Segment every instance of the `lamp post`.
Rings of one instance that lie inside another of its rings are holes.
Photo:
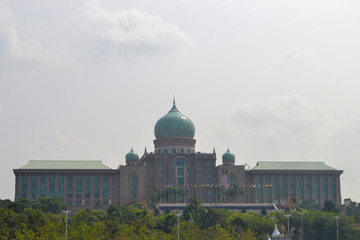
[[[339,216],[335,216],[334,218],[336,219],[337,229],[337,238],[336,239],[338,240],[339,239],[339,235],[338,224],[338,219],[341,217]]]
[[[301,217],[301,240],[303,240],[304,233],[303,224],[303,217],[304,213],[302,212],[300,213],[299,213]]]
[[[178,240],[180,239],[179,230],[179,217],[183,214],[179,213],[175,213],[175,217],[176,215],[178,219]]]
[[[289,227],[289,217],[292,215],[290,214],[286,215],[284,215],[287,219],[287,229],[288,227],[287,231],[288,229],[288,233],[289,235],[289,230],[290,232]]]
[[[67,240],[67,218],[68,214],[72,211],[70,210],[64,210],[62,211],[66,216],[66,224],[65,239]]]

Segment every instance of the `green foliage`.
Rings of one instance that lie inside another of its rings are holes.
[[[201,206],[201,203],[199,199],[195,197],[190,200],[190,204],[185,207],[183,211],[183,215],[185,220],[188,221],[192,221],[196,223],[201,223],[203,218],[204,218],[206,213],[205,208]]]
[[[261,213],[263,216],[267,215],[267,210],[264,208],[262,208]]]
[[[72,215],[68,217],[68,239],[162,239],[166,240],[177,239],[177,217],[173,214],[169,214],[154,216],[140,206],[134,205],[130,206],[110,206],[107,211],[86,209],[77,212],[73,211]],[[183,215],[180,219],[180,239],[204,240],[215,239],[238,239],[245,240],[266,239],[273,231],[275,221],[269,217],[274,217],[282,234],[287,225],[287,219],[284,212],[271,212],[265,216],[253,213],[236,213],[225,210],[211,209],[205,210],[198,199],[192,199],[191,203],[184,209]],[[44,213],[41,206],[35,210],[33,204],[25,200],[13,202],[4,200],[0,202],[0,239],[64,239],[65,229],[65,215],[61,213]],[[360,233],[351,227],[355,220],[354,216],[349,217],[343,216],[339,213],[324,211],[303,211],[304,215],[300,215],[298,211],[293,211],[289,220],[291,230],[293,234],[293,239],[300,239],[301,217],[302,217],[305,235],[304,240],[336,239],[336,221],[335,216],[341,216],[338,220],[340,240],[360,240]],[[38,203],[53,206],[47,200]]]
[[[56,198],[50,198],[40,197],[39,199],[32,204],[32,208],[37,209],[41,209],[43,212],[48,213],[46,212],[53,213],[60,213],[67,208],[65,206],[64,204],[60,199]]]
[[[335,205],[331,200],[327,200],[324,202],[324,206],[322,210],[322,211],[329,212],[337,212],[337,210]]]

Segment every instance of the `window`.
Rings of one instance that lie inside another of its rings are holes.
[[[208,178],[208,184],[212,184],[212,178]]]
[[[159,171],[159,176],[163,176],[163,171]]]
[[[256,182],[257,186],[257,192],[259,197],[262,197],[262,180],[261,176],[257,176],[257,184]]]
[[[324,176],[322,178],[322,192],[324,197],[327,198],[328,196],[327,182],[327,178],[328,177]]]
[[[163,160],[158,160],[158,166],[163,166]]]
[[[21,195],[24,199],[25,198],[27,197],[28,187],[28,177],[29,176],[26,175],[22,176],[22,190]]]
[[[153,160],[149,160],[149,165],[152,166],[153,164]]]
[[[63,175],[59,175],[58,178],[58,196],[59,198],[63,198],[64,192],[64,179]]]
[[[187,168],[187,176],[190,176],[190,168]]]
[[[267,176],[265,178],[265,186],[266,184],[265,188],[266,187],[265,189],[267,200],[269,200],[270,202],[271,198],[271,188],[269,187],[270,183],[270,178],[271,177]]]
[[[82,192],[81,179],[81,175],[77,175],[76,178],[76,197],[80,197],[82,196]]]
[[[274,187],[273,185],[274,189],[274,196],[277,197],[279,196],[277,196],[279,193],[279,180],[278,176],[274,176]]]
[[[153,171],[149,171],[149,176],[153,176]]]
[[[331,176],[330,179],[330,189],[332,198],[335,200],[336,194],[335,184],[335,180],[334,176]]]
[[[108,177],[109,176],[105,175],[103,177],[103,197],[108,197]]]
[[[91,186],[90,181],[90,177],[91,176],[87,175],[85,177],[85,197],[90,197],[91,191],[90,192],[91,187],[90,184]]]
[[[309,200],[312,196],[311,181],[311,176],[306,176],[306,193],[308,199],[309,197]]]
[[[282,176],[282,194],[285,199],[287,196],[287,181],[286,176]]]
[[[303,198],[303,194],[304,196],[303,191],[304,193],[303,188],[303,180],[302,176],[298,176],[298,194],[300,198]]]
[[[55,197],[55,179],[54,175],[50,175],[49,180],[50,181],[49,186],[49,197]]]
[[[96,175],[94,177],[94,197],[99,197],[99,177],[100,176]]]
[[[184,153],[184,149],[182,147],[180,151],[182,152],[180,153]]]
[[[158,151],[159,154],[161,152],[159,148]]]
[[[149,185],[152,186],[153,184],[153,178],[151,176],[149,179]]]
[[[46,195],[46,176],[44,175],[40,175],[40,195],[41,197],[45,197]]]
[[[175,171],[174,168],[171,168],[171,175],[174,176],[175,175]]]
[[[202,160],[200,158],[198,161],[198,166],[202,166]]]
[[[198,184],[203,184],[203,180],[200,176],[198,179]]]
[[[136,180],[135,176],[131,176],[130,184],[131,182],[130,189],[130,194],[131,198],[136,198]]]
[[[187,184],[190,184],[191,180],[190,182],[190,178],[187,178]]]
[[[36,175],[32,175],[31,178],[31,197],[35,198],[36,197],[37,187],[37,177]]]
[[[315,196],[318,197],[319,197],[320,193],[319,192],[319,179],[316,175],[316,177],[314,177],[314,184]]]
[[[201,171],[199,171],[198,174],[200,176],[202,176],[203,172]]]
[[[212,171],[208,171],[208,175],[209,177],[212,176]]]
[[[159,185],[163,185],[163,178],[161,176],[159,179]]]
[[[68,175],[67,180],[67,197],[72,197],[73,195],[73,186],[72,179],[73,181],[72,175]]]
[[[172,150],[173,155],[174,154],[176,153],[176,149],[174,147]]]
[[[179,158],[175,160],[174,164],[176,165],[177,169],[177,184],[180,185],[184,185],[184,168],[186,164],[187,166],[187,162],[186,160],[182,158]]]
[[[235,184],[234,176],[231,175],[230,178],[229,184],[231,185]]]
[[[291,196],[295,196],[295,177],[294,176],[290,176],[290,192]]]
[[[165,148],[164,151],[167,155],[168,152],[168,149]]]
[[[207,160],[207,166],[211,166],[211,160]]]
[[[171,184],[172,186],[175,185],[175,179],[173,178],[171,178]]]

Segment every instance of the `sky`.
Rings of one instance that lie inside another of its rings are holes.
[[[125,163],[125,156],[132,147],[141,156],[146,148],[153,152],[154,128],[156,121],[169,111],[174,97],[179,110],[193,121],[196,129],[196,151],[212,152],[215,147],[218,165],[224,152],[229,148],[236,156],[236,164],[247,164],[253,168],[258,161],[321,161],[344,172],[341,178],[342,197],[360,202],[360,125],[360,2],[356,0],[334,1],[286,0],[168,1],[162,0],[142,1],[88,0],[60,1],[38,0],[0,1],[0,199],[14,199],[15,179],[13,170],[27,164],[29,160],[102,160],[105,165],[115,168]]]

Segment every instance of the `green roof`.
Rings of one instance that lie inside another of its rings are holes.
[[[177,108],[174,101],[172,109],[165,115],[157,121],[155,125],[154,132],[156,139],[166,138],[173,137],[180,137],[193,138],[195,134],[195,127],[191,119],[190,119],[180,112]]]
[[[317,170],[315,171],[322,170],[337,170],[333,168],[328,166],[323,162],[308,162],[304,161],[300,162],[293,161],[295,162],[281,161],[259,161],[255,167],[251,169],[252,171],[261,170]]]
[[[54,161],[48,160],[30,160],[29,163],[19,169],[88,169],[86,170],[93,169],[99,170],[108,169],[112,169],[101,163],[103,162],[99,161],[76,161],[58,160]]]

